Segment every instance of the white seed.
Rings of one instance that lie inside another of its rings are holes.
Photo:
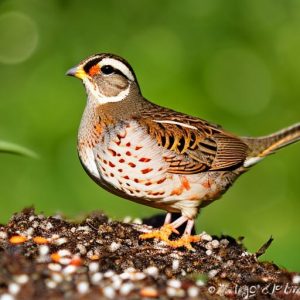
[[[89,290],[89,286],[88,282],[81,282],[77,284],[77,289],[80,294],[86,294]]]
[[[293,278],[293,284],[300,284],[300,275],[295,275]]]
[[[212,237],[208,234],[204,232],[203,234],[202,232],[201,236],[200,234],[201,240],[206,241],[212,241]]]
[[[199,289],[196,287],[189,287],[187,291],[188,296],[192,298],[198,297],[199,293]]]
[[[106,286],[108,287],[103,288],[103,292],[104,296],[110,299],[114,299],[115,297],[115,290],[110,286]]]
[[[132,283],[129,282],[127,283],[122,284],[122,285],[120,289],[120,294],[125,296],[127,295],[133,290],[134,286]]]
[[[131,280],[136,281],[143,280],[146,276],[144,273],[140,272],[135,272],[137,273],[132,273],[131,276]]]
[[[60,257],[69,256],[71,256],[71,252],[68,250],[66,249],[62,249],[57,252]]]
[[[52,227],[53,229],[53,227],[52,223],[49,222],[47,223],[45,228],[47,229],[45,230],[50,230]]]
[[[147,268],[144,270],[145,273],[151,276],[156,277],[158,274],[158,268],[154,266],[151,266]]]
[[[34,221],[32,224],[33,229],[34,228],[37,228],[39,226],[39,222],[38,221]]]
[[[46,256],[49,252],[49,247],[46,245],[43,245],[39,246],[39,255],[42,256]]]
[[[210,242],[212,243],[211,244],[213,248],[218,248],[220,244],[218,240],[214,240]]]
[[[112,242],[109,248],[111,252],[114,252],[120,248],[121,244],[120,243]]]
[[[115,290],[117,290],[121,287],[122,281],[118,275],[114,275],[112,278],[112,282],[113,281],[111,285]]]
[[[166,291],[168,296],[171,297],[175,297],[177,294],[177,290],[175,288],[171,287],[167,287]]]
[[[94,273],[91,277],[91,281],[93,284],[97,284],[98,283],[102,280],[103,276],[103,274],[98,272],[99,273]]]
[[[212,255],[212,250],[208,249],[210,250],[206,250],[206,255],[208,255],[208,256]]]
[[[81,244],[78,244],[77,247],[78,251],[79,249],[80,254],[84,255],[84,253],[85,255],[87,251],[85,246]]]
[[[201,287],[205,285],[205,282],[203,280],[199,279],[196,281],[196,285]]]
[[[57,283],[52,280],[47,279],[46,282],[47,287],[51,289],[52,289],[56,288],[57,284]]]
[[[211,278],[215,277],[219,271],[220,270],[212,269],[214,270],[210,270],[208,273],[208,277]]]
[[[62,282],[63,280],[63,278],[61,274],[59,273],[53,273],[51,277],[52,277],[52,280],[58,283]]]
[[[20,289],[20,285],[15,283],[11,283],[8,285],[8,289],[9,293],[15,295],[19,293]]]
[[[64,265],[69,265],[71,262],[71,258],[65,257],[63,257],[59,259],[59,263],[63,264]]]
[[[226,239],[222,239],[220,242],[221,245],[225,247],[227,247],[227,246],[229,243],[230,242]]]
[[[54,244],[59,246],[66,243],[68,240],[67,238],[63,237],[62,238],[58,238],[58,239],[54,241]],[[62,249],[61,251],[63,251]]]
[[[77,228],[73,227],[69,230],[73,233],[75,233],[76,229]]]
[[[14,296],[11,295],[6,293],[7,294],[3,294],[0,296],[0,300],[14,300],[15,299]]]
[[[126,223],[130,223],[132,219],[130,216],[126,216],[125,218],[124,216],[123,222]]]
[[[48,265],[48,269],[49,269],[54,272],[60,272],[62,268],[62,266],[60,264],[56,263],[49,263]]]
[[[99,269],[99,264],[96,262],[91,262],[89,265],[89,271],[93,273],[97,272]]]
[[[115,273],[114,271],[110,270],[109,270],[104,273],[104,277],[108,278],[112,277]]]
[[[77,269],[77,267],[73,265],[69,265],[65,267],[62,272],[66,275],[71,274],[73,274]]]
[[[172,268],[174,271],[178,269],[179,267],[179,262],[180,264],[179,260],[175,259],[176,260],[173,260],[172,264]]]
[[[175,279],[170,279],[169,281],[168,279],[167,285],[169,286],[177,289],[181,287],[181,282],[179,280]]]
[[[22,275],[18,275],[14,276],[14,280],[18,283],[22,285],[27,283],[29,279],[28,275],[24,274],[20,274]]]
[[[6,239],[7,237],[7,233],[3,231],[0,231],[0,239]]]
[[[33,216],[30,216],[28,220],[31,222],[35,219],[35,216],[31,215]]]
[[[134,219],[133,219],[132,223],[138,224],[142,224],[142,220],[140,218],[136,218]]]

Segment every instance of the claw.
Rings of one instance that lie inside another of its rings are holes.
[[[142,234],[138,237],[141,239],[147,239],[156,238],[163,241],[168,245],[173,248],[185,247],[189,250],[193,251],[196,250],[192,247],[191,243],[198,242],[202,239],[199,238],[201,237],[196,235],[194,236],[189,235],[185,234],[180,238],[177,240],[170,240],[169,237],[172,233],[180,234],[179,233],[171,224],[167,224],[163,226],[158,230],[154,230],[148,233]]]

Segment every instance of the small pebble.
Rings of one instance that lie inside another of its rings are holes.
[[[0,231],[0,239],[6,239],[7,237],[7,233],[3,231]]]
[[[79,244],[78,243],[77,248],[79,251],[81,255],[85,255],[87,251],[85,246],[81,244]]]
[[[126,223],[130,223],[132,219],[130,216],[126,216],[125,218],[124,216],[123,222]]]
[[[46,284],[48,288],[52,289],[56,288],[57,284],[57,283],[52,280],[48,279],[46,279]]]
[[[132,223],[137,224],[142,224],[143,223],[141,219],[140,218],[137,218],[133,219]]]
[[[62,245],[66,243],[67,243],[68,239],[64,237],[60,238],[59,238],[54,241],[54,244],[58,246]]]
[[[104,273],[104,277],[109,278],[113,276],[114,274],[115,276],[115,272],[111,270],[109,270]]]

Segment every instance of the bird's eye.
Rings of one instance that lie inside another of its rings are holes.
[[[105,65],[101,67],[101,71],[102,73],[107,75],[110,74],[114,72],[114,68],[112,66],[108,65]]]

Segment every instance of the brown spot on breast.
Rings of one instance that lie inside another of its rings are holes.
[[[113,168],[116,166],[110,161],[109,162],[109,166]]]
[[[151,168],[147,168],[140,171],[144,174],[146,174],[150,172],[154,169]]]
[[[137,167],[136,166],[133,162],[129,162],[128,165],[133,168]]]
[[[114,177],[114,174],[112,173],[109,174],[111,175],[109,176]]]
[[[127,144],[126,142],[126,147],[130,147],[131,145],[131,143],[129,141]]]
[[[119,171],[120,173],[123,172],[123,169],[118,169],[118,173]]]
[[[111,154],[112,156],[116,156],[116,154],[117,154],[115,150],[109,148],[108,150]]]
[[[125,153],[127,156],[131,156],[132,155],[130,151],[126,151],[126,153]]]
[[[137,146],[136,145],[135,150],[139,150],[143,147],[141,146]]]
[[[174,195],[178,195],[178,196],[182,194],[183,190],[182,185],[181,187],[173,189],[170,195],[173,196]]]
[[[144,184],[147,186],[153,185],[152,184],[152,182],[149,181]]]
[[[124,159],[120,159],[119,161],[120,163],[124,163],[126,161]]]
[[[141,162],[147,162],[152,161],[150,160],[152,159],[143,157],[138,160]]]
[[[211,181],[208,179],[202,183],[202,186],[207,189],[211,188]]]
[[[166,177],[163,178],[157,181],[157,184],[162,184],[166,179]]]
[[[187,180],[186,176],[182,176],[181,179],[183,189],[184,187],[187,191],[188,190],[190,189],[190,185],[188,180]]]
[[[123,179],[129,180],[129,176],[127,175],[122,177],[125,178]]]
[[[139,179],[135,178],[134,181],[134,182],[139,183]]]
[[[103,163],[106,164],[107,164],[107,160],[103,160]]]

